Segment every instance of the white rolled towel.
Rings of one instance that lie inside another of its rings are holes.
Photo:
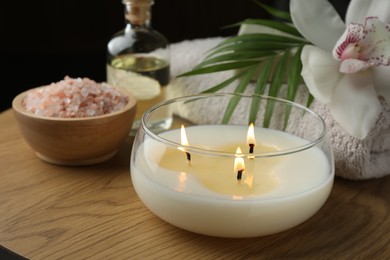
[[[364,140],[357,139],[348,134],[331,116],[328,105],[323,105],[318,102],[314,102],[310,108],[319,114],[324,120],[329,130],[330,137],[335,158],[336,170],[336,175],[349,179],[357,180],[362,179],[379,178],[390,174],[390,109],[387,103],[382,103],[382,112],[375,126]]]

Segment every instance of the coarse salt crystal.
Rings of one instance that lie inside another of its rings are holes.
[[[129,102],[128,97],[119,90],[106,83],[98,83],[88,78],[73,78],[66,76],[64,80],[39,88],[29,91],[27,95],[22,102],[26,110],[37,115],[53,117],[71,118],[90,117],[107,114],[121,109]]]

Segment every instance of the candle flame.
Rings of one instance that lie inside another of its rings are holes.
[[[241,149],[239,148],[241,147],[237,147],[236,153],[235,155],[236,157],[234,163],[234,172],[237,173],[237,179],[240,180],[242,176],[241,176],[243,171],[245,170],[244,158],[243,158]]]
[[[182,123],[181,128],[181,144],[184,146],[189,146],[189,145],[187,137],[184,126]],[[179,149],[183,151],[184,152],[185,152],[187,159],[188,164],[190,165],[191,159],[191,154],[185,150],[186,149],[180,147]]]
[[[247,138],[247,144],[249,145],[251,144],[256,145],[256,142],[254,132],[254,125],[255,124],[251,123],[248,129]]]
[[[185,129],[184,125],[181,125],[181,144],[187,146],[189,145]]]

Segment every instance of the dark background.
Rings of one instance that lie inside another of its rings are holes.
[[[17,1],[3,1],[0,11],[0,68],[2,72],[0,111],[11,107],[11,102],[14,96],[27,89],[61,80],[67,75],[74,77],[88,77],[99,82],[105,80],[105,54],[106,44],[112,35],[124,27],[123,6],[120,0],[38,0],[32,1],[21,0]],[[251,0],[155,0],[152,10],[152,27],[166,36],[171,43],[179,42],[184,40],[217,36],[229,36],[237,33],[238,28],[228,29],[223,29],[223,27],[243,20],[247,18],[270,18],[268,14]],[[288,5],[288,0],[262,0],[263,3],[287,9]],[[339,5],[347,1],[335,0]]]

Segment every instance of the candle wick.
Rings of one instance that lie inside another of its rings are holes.
[[[250,145],[249,143],[250,150],[249,148],[249,153],[253,153],[254,151],[254,147],[255,145],[251,143]]]
[[[191,163],[191,154],[188,152],[184,152],[186,153],[187,161],[190,166]]]
[[[254,151],[254,147],[255,145],[251,143],[250,145],[249,143],[250,150],[249,148],[249,153],[251,153],[251,155]]]
[[[244,170],[242,169],[243,170],[238,170],[237,175],[237,180],[240,181],[242,177],[242,174]]]

